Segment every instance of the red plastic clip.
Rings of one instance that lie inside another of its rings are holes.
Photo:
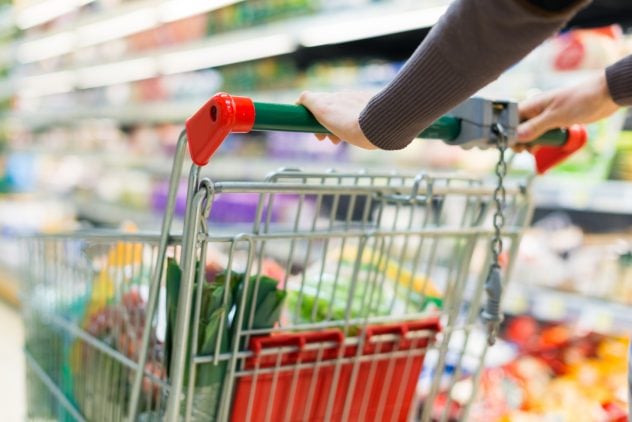
[[[585,127],[581,125],[572,125],[568,130],[568,135],[566,143],[562,146],[558,147],[544,146],[538,146],[534,148],[534,154],[536,162],[536,169],[538,174],[542,174],[561,162],[585,145],[587,141],[587,133]]]
[[[255,117],[255,110],[253,101],[246,97],[237,97],[224,93],[217,93],[198,110],[195,114],[188,118],[185,125],[190,153],[194,164],[201,166],[206,165],[215,152],[230,133],[247,133],[253,128]]]
[[[256,357],[265,349],[273,348],[294,347],[300,350],[304,347],[306,341],[304,336],[299,334],[281,334],[281,335],[257,337],[251,338],[251,349]]]
[[[270,348],[294,347],[301,351],[307,344],[326,342],[342,343],[344,340],[344,334],[339,330],[330,330],[310,332],[298,333],[280,334],[269,336],[253,337],[250,342],[250,347],[255,356],[260,355],[263,349]]]
[[[374,353],[376,349],[382,352],[386,351],[385,345],[376,345],[371,341],[374,336],[387,335],[389,334],[401,337],[396,341],[387,342],[386,347],[394,347],[397,343],[399,348],[419,347],[419,343],[425,342],[426,344],[430,342],[434,339],[436,333],[442,330],[438,317],[432,317],[421,321],[413,321],[401,323],[369,326],[365,328],[365,338],[366,342],[365,349],[365,353]],[[429,335],[420,337],[413,341],[406,337],[410,333],[418,333],[423,331],[427,331]]]

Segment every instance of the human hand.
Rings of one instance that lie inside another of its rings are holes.
[[[523,101],[518,106],[519,114],[522,122],[518,127],[517,134],[518,142],[528,142],[534,140],[550,129],[566,127],[576,124],[585,124],[594,122],[613,114],[619,107],[612,99],[608,89],[605,74],[602,70],[598,75],[592,76],[582,83],[569,87],[543,93]]]
[[[346,91],[334,93],[323,93],[304,91],[298,99],[298,104],[304,105],[324,127],[329,130],[332,134],[315,134],[319,140],[330,139],[332,143],[337,144],[343,140],[355,146],[366,149],[378,149],[366,137],[362,131],[359,122],[359,116],[373,95],[367,92],[351,91]]]

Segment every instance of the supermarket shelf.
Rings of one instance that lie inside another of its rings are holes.
[[[126,104],[119,106],[112,106],[92,108],[78,108],[53,110],[49,109],[34,112],[14,112],[10,114],[11,118],[17,120],[23,125],[32,129],[39,129],[51,126],[65,125],[88,119],[112,119],[124,124],[137,123],[182,122],[203,104],[202,100],[197,102],[160,102],[144,104]]]
[[[553,321],[567,320],[574,321],[581,327],[586,329],[607,334],[628,333],[632,332],[632,306],[594,297],[542,287],[517,283],[510,283],[503,300],[503,308],[505,312],[512,314],[529,314],[539,319]]]
[[[602,181],[591,184],[553,177],[537,178],[533,186],[533,196],[535,205],[538,209],[579,211],[600,214],[616,214],[629,219],[632,225],[632,182],[620,181]],[[240,158],[218,155],[211,164],[203,169],[204,175],[219,179],[260,179],[273,171],[289,165],[308,171],[323,171],[323,162],[303,159],[301,160],[265,158]],[[140,170],[161,178],[168,177],[172,164],[171,160],[154,156],[150,159],[143,157],[123,157],[119,155],[69,150],[48,150],[40,148],[20,149],[20,151],[39,155],[62,156],[84,156],[88,158],[96,158],[112,166]],[[145,108],[137,110],[123,108],[109,117],[120,118],[121,122],[142,121],[146,122],[157,121],[164,122],[163,116],[174,122],[181,123],[190,115],[192,106],[180,105],[181,109],[168,111],[157,104],[156,109],[165,115],[152,114]],[[332,162],[327,165],[334,167],[344,167],[351,170],[384,170],[380,163],[344,162]],[[58,119],[63,116],[50,116],[40,115],[29,123],[48,124],[59,124],[63,121]],[[66,122],[79,116],[67,115]],[[248,159],[248,166],[243,165],[243,159]],[[101,117],[108,116],[104,112]]]
[[[309,161],[305,159],[298,160],[286,159],[243,157],[234,157],[218,155],[206,166],[202,168],[201,175],[216,180],[261,180],[270,173],[285,167],[299,168],[307,172],[323,172],[323,162],[316,160]],[[162,179],[169,177],[173,163],[171,159],[156,159],[149,162],[137,159],[119,164],[127,168],[137,169]],[[358,171],[367,167],[360,164],[344,162],[344,169],[351,171]],[[343,163],[334,162],[328,164],[332,167],[343,167]],[[188,169],[191,163],[188,159],[183,168]],[[114,158],[110,162],[114,165],[121,160]],[[183,179],[188,176],[184,173]],[[243,165],[246,160],[248,165]]]
[[[448,1],[436,1],[421,7],[408,5],[378,4],[358,10],[347,10],[288,20],[213,36],[201,41],[144,54],[125,57],[113,62],[62,70],[26,77],[20,81],[21,94],[28,96],[38,96],[69,92],[76,88],[83,89],[129,82],[153,77],[164,74],[175,74],[293,53],[300,47],[312,47],[340,43],[431,27],[446,10]]]
[[[68,0],[64,1],[52,0],[41,0],[37,1],[18,3],[16,8],[15,21],[18,27],[22,29],[26,29],[35,26],[46,23],[75,10],[81,6],[86,5],[93,2],[95,0]]]
[[[186,0],[163,0],[158,2],[149,0],[126,3],[102,12],[90,14],[81,18],[74,24],[72,29],[54,30],[25,40],[22,53],[23,57],[21,61],[25,63],[68,53],[77,46],[86,46],[117,39],[157,27],[161,24],[212,11],[245,0],[218,0],[208,1]],[[67,0],[62,6],[57,0],[46,0],[32,6],[18,9],[16,15],[17,25],[23,29],[45,23],[95,0]],[[51,46],[51,40],[53,48],[38,57],[35,50],[47,45]]]
[[[15,19],[13,7],[5,4],[6,5],[0,6],[0,35],[3,35],[9,32],[13,29],[15,23]]]
[[[11,118],[19,121],[23,125],[32,129],[36,129],[65,124],[71,124],[78,121],[88,119],[112,119],[124,124],[142,123],[146,124],[155,123],[182,123],[203,105],[206,99],[201,99],[186,101],[164,101],[140,104],[129,103],[116,106],[108,106],[92,108],[78,108],[49,110],[39,110],[35,112],[15,112],[10,114]],[[244,95],[253,97],[258,101],[293,102],[298,98],[299,92],[292,90],[284,91],[249,93],[235,93],[235,95]],[[0,82],[0,98],[4,85]]]
[[[12,78],[7,78],[0,80],[0,101],[11,97],[15,92],[15,85]],[[0,57],[0,63],[4,63],[2,57]],[[0,46],[0,51],[2,48]]]
[[[324,172],[324,162],[316,160],[308,161],[304,159],[300,160],[284,159],[256,159],[224,157],[218,156],[202,169],[201,174],[214,180],[261,180],[271,173],[280,169],[290,167],[300,169],[305,172]],[[143,166],[145,170],[157,176],[167,176],[171,168],[171,161],[166,161],[161,164],[157,163]],[[367,169],[367,166],[355,163],[330,162],[327,166],[335,168],[343,168],[348,171],[352,172]],[[243,165],[245,160],[249,160],[247,166]]]
[[[15,306],[19,306],[19,285],[18,278],[14,270],[10,269],[5,266],[0,264],[0,299],[10,304]]]
[[[145,229],[159,229],[162,221],[162,215],[153,214],[153,213],[129,207],[100,200],[81,198],[74,198],[72,201],[77,210],[77,218],[90,221],[99,225],[118,227],[123,221],[132,221],[139,227]]]
[[[14,18],[13,7],[7,4],[0,6],[0,67],[11,67],[13,64],[15,49],[15,44],[12,39],[14,27]],[[7,81],[0,81],[1,84]]]
[[[202,176],[217,180],[261,180],[270,173],[286,167],[298,168],[307,172],[323,172],[324,161],[301,159],[276,159],[268,157],[237,157],[222,155],[218,155],[206,166],[201,169]],[[61,158],[71,156],[80,157],[88,161],[96,159],[103,163],[113,171],[117,169],[138,170],[160,179],[168,179],[174,162],[169,158],[151,157],[132,157],[108,153],[102,153],[65,150],[47,150],[39,148],[14,150],[15,152]],[[369,166],[358,163],[341,162],[328,162],[327,165],[333,168],[343,168],[349,171],[374,170],[384,170],[375,166]],[[88,215],[97,215],[90,210],[105,204],[106,207],[113,204],[101,202],[93,203],[78,200],[74,203],[83,210],[87,210]],[[114,212],[121,211],[129,215],[128,209],[117,207]],[[189,168],[191,164],[191,160],[187,158],[184,165],[185,170]],[[188,176],[185,171],[182,176],[185,181]],[[244,166],[244,160],[248,160],[248,165]],[[118,220],[115,215],[113,221]]]
[[[428,28],[434,25],[445,12],[451,0],[437,0],[431,1],[425,0],[422,6],[399,5],[385,4],[365,7],[360,10],[351,10],[328,14],[320,14],[315,17],[299,20],[291,29],[296,30],[296,34],[299,44],[304,47],[313,47],[336,44],[388,35],[419,29]]]
[[[0,66],[9,68],[13,66],[14,56],[14,45],[11,41],[0,42]]]
[[[566,178],[548,177],[542,177],[535,180],[533,192],[535,203],[537,207],[555,208],[603,213],[608,213],[632,215],[632,182],[620,181],[602,181],[595,183],[590,183],[585,180],[574,180]]]

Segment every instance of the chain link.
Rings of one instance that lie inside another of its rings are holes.
[[[500,322],[503,320],[500,305],[503,286],[499,258],[503,249],[502,232],[505,222],[505,217],[504,212],[506,200],[506,193],[504,185],[504,179],[507,173],[507,164],[504,156],[508,146],[508,139],[503,127],[499,122],[492,125],[491,130],[499,152],[499,157],[495,171],[497,178],[497,185],[493,193],[493,200],[495,204],[495,211],[493,217],[494,234],[490,244],[492,256],[492,260],[485,284],[485,289],[487,296],[487,301],[482,310],[482,318],[486,321],[488,329],[488,345],[494,345]]]
[[[505,222],[504,210],[506,202],[506,191],[504,185],[504,179],[507,173],[507,164],[505,159],[505,155],[508,145],[508,139],[505,131],[501,123],[494,123],[491,128],[495,137],[497,148],[499,152],[499,159],[496,165],[495,172],[497,179],[497,185],[493,193],[493,200],[495,204],[495,211],[493,218],[494,235],[490,246],[494,264],[498,264],[500,255],[503,249],[502,232]]]

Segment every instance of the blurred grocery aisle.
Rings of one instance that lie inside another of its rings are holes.
[[[16,276],[34,255],[34,302],[61,318],[54,329],[43,323],[28,333],[30,352],[53,366],[44,368],[71,385],[83,372],[67,373],[67,350],[83,347],[74,332],[65,338],[69,323],[112,352],[132,356],[140,338],[137,330],[116,339],[121,324],[112,315],[130,317],[145,313],[145,289],[131,289],[114,298],[107,295],[124,284],[147,286],[151,265],[149,251],[130,260],[120,243],[81,241],[47,247],[21,244],[15,234],[50,233],[87,229],[157,231],[165,211],[168,179],[177,139],[185,120],[219,90],[261,101],[293,103],[301,90],[380,89],[393,77],[451,2],[445,0],[0,0],[0,295],[14,303],[22,286]],[[534,213],[513,262],[513,277],[504,297],[505,320],[498,343],[490,350],[480,375],[474,358],[460,362],[464,354],[476,356],[485,346],[483,323],[453,342],[465,353],[448,355],[439,374],[436,355],[429,354],[416,384],[421,404],[433,377],[441,377],[439,400],[431,413],[457,417],[475,390],[482,391],[471,411],[472,420],[576,421],[590,413],[610,422],[625,419],[625,345],[632,326],[632,113],[625,110],[588,127],[589,145],[550,172],[534,179],[531,188]],[[496,150],[465,150],[434,140],[415,141],[404,151],[376,153],[314,140],[311,134],[261,132],[231,135],[200,174],[215,181],[259,181],[276,169],[288,166],[310,172],[338,171],[419,174],[468,174],[493,184]],[[632,52],[632,2],[596,0],[566,30],[549,40],[479,93],[490,98],[519,100],[538,92],[572,83]],[[23,332],[16,310],[0,301],[0,420],[24,420]],[[336,254],[326,248],[288,253],[282,244],[260,264],[266,276],[291,279],[307,269],[335,268]],[[403,278],[434,281],[437,288],[419,303],[443,306],[450,273],[412,275],[422,267],[387,252],[374,260],[388,262],[387,282],[395,285]],[[230,231],[252,220],[258,207],[256,194],[218,197],[213,207],[213,228]],[[533,173],[533,155],[524,152],[512,158],[512,180],[527,181]],[[315,276],[306,281],[319,285],[309,300],[344,314],[344,295],[319,296],[321,279]],[[291,197],[281,197],[267,215],[274,223],[285,223],[296,210]],[[212,251],[206,259],[209,280],[227,264],[226,251]],[[174,233],[182,228],[187,180],[183,177],[177,199]],[[149,371],[165,378],[162,336]],[[302,213],[314,222],[330,217],[316,214],[321,201],[308,198]],[[324,207],[342,207],[330,215],[357,217],[348,203],[323,199]],[[94,412],[80,388],[64,385],[68,398]],[[363,259],[362,247],[340,248],[346,266]],[[485,246],[472,253],[473,272],[480,272],[486,263]],[[62,419],[59,409],[43,399],[38,413]],[[126,408],[126,397],[102,401],[116,410]],[[300,318],[323,318],[328,313],[306,308]],[[116,363],[107,359],[91,368],[96,372]],[[437,225],[456,219],[457,207],[443,220],[437,216]],[[131,378],[118,374],[113,379],[126,388]],[[447,392],[446,385],[458,378],[458,392]],[[356,280],[346,273],[341,283],[346,289]],[[110,386],[95,388],[98,398]],[[51,363],[43,358],[50,346]],[[441,209],[444,197],[432,204]]]
[[[24,356],[22,352],[23,340],[23,328],[18,309],[0,300],[0,398],[1,420],[9,422],[17,422],[25,420],[26,415],[25,398]]]

